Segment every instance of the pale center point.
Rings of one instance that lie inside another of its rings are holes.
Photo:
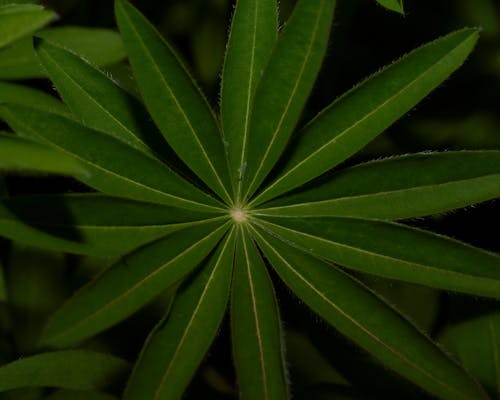
[[[232,210],[231,208],[230,214],[233,220],[237,223],[245,223],[247,220],[247,215],[246,211],[240,208],[233,208]]]

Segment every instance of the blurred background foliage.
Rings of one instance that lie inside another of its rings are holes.
[[[367,76],[419,45],[464,26],[482,26],[481,39],[473,55],[462,68],[415,109],[347,163],[352,163],[390,155],[421,151],[473,149],[500,149],[500,3],[496,0],[406,0],[404,16],[388,11],[371,0],[338,0],[335,22],[328,54],[314,92],[304,112],[305,121],[342,93]],[[426,395],[387,371],[334,332],[294,299],[289,291],[275,279],[285,327],[292,389],[295,399],[426,399]],[[109,264],[110,260],[51,253],[2,241],[0,245],[0,305],[0,364],[36,352],[36,339],[47,316],[74,290]],[[499,353],[500,345],[500,309],[497,302],[441,292],[426,288],[358,275],[369,285],[412,319],[415,324],[445,345],[489,391],[493,398],[500,399]],[[214,107],[218,107],[218,84],[233,5],[233,0],[136,0],[136,4],[174,45],[183,57]],[[446,234],[492,251],[500,252],[500,204],[497,200],[445,215],[411,221],[407,223]],[[189,389],[188,399],[230,399],[236,397],[227,320],[215,344]],[[107,351],[133,362],[148,332],[170,302],[172,293],[166,293],[145,310],[84,345],[88,348]],[[42,3],[60,16],[51,27],[75,25],[93,28],[114,28],[113,0],[47,0]],[[64,178],[6,176],[7,188],[10,194],[82,190],[81,185]],[[119,53],[100,63],[129,91],[138,95],[128,66]],[[33,76],[18,77],[2,72],[15,44],[0,51],[0,80],[8,79],[55,94],[47,80]],[[36,389],[2,395],[1,399],[69,398],[70,394]],[[285,22],[293,7],[294,0],[280,0],[280,22]],[[0,196],[6,196],[5,188],[0,184]],[[78,393],[71,393],[71,398],[80,398]]]

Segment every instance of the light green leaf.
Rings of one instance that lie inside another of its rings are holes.
[[[465,29],[448,35],[417,49],[393,64],[382,70],[348,92],[334,102],[324,110],[304,128],[287,157],[284,166],[276,180],[265,189],[253,202],[258,204],[291,190],[331,169],[363,147],[413,107],[461,65],[472,50],[478,38],[478,31],[474,29]]]
[[[500,256],[436,234],[390,222],[337,217],[307,218],[269,218],[273,223],[263,222],[261,226],[274,232],[290,243],[316,256],[323,257],[340,265],[367,273],[442,289],[462,292],[496,298],[500,298]]]
[[[26,105],[40,110],[59,114],[68,115],[70,110],[59,100],[54,97],[43,92],[29,87],[7,82],[0,82],[0,103],[8,103]]]
[[[325,54],[333,17],[335,0],[299,0],[292,15],[281,33],[255,95],[250,124],[248,150],[244,157],[246,165],[243,184],[245,199],[254,193],[276,162],[281,154],[300,117],[301,112],[310,93]]]
[[[62,47],[79,55],[92,64],[99,66],[107,66],[123,59],[125,55],[123,44],[119,35],[114,31],[103,29],[81,27],[66,26],[62,27],[47,28],[37,32],[35,35],[57,46]],[[39,61],[33,46],[33,41],[30,36],[17,41],[9,46],[0,50],[0,79],[25,79],[46,77],[46,73]]]
[[[288,399],[288,392],[284,359],[281,326],[277,302],[271,281],[263,261],[249,235],[246,228],[240,228],[238,234],[235,258],[235,270],[233,276],[233,283],[231,303],[231,326],[234,360],[241,399],[256,399],[271,400]]]
[[[500,196],[500,151],[470,151],[409,155],[370,162],[339,171],[326,181],[309,189],[264,204],[265,210],[259,211],[266,215],[295,216],[346,216],[383,219],[401,219],[435,214],[463,207]]]
[[[59,174],[80,177],[84,177],[89,174],[83,163],[67,155],[48,146],[33,141],[8,134],[4,134],[0,132],[0,171],[6,171],[13,172],[21,170],[47,174]]]
[[[342,333],[376,357],[384,364],[439,398],[448,399],[484,399],[488,398],[481,388],[466,372],[427,337],[380,298],[360,283],[338,268],[287,245],[269,234],[256,232],[258,242],[266,256],[285,283],[312,309]]]
[[[241,189],[241,181],[243,177],[246,148],[248,141],[252,104],[255,92],[261,76],[276,41],[278,28],[277,5],[276,0],[265,0],[261,1],[247,0],[238,0],[234,11],[230,34],[227,47],[221,85],[221,120],[227,148],[229,163],[233,186],[239,196]]]
[[[89,63],[99,66],[105,66],[117,63],[125,58],[126,54],[121,37],[117,32],[109,29],[83,27],[79,26],[64,26],[49,28],[36,32],[36,36],[56,45],[70,50],[86,59]]]
[[[58,310],[49,321],[41,339],[42,344],[54,346],[68,346],[83,340],[119,322],[139,309],[164,290],[175,284],[199,264],[215,246],[227,229],[227,224],[223,225],[221,221],[208,223],[182,230],[143,247],[124,257],[79,291]]]
[[[500,314],[496,312],[474,317],[449,326],[445,330],[440,336],[439,340],[445,345],[446,349],[452,352],[460,361],[479,381],[488,391],[494,399],[499,397],[500,393]]]
[[[129,364],[121,359],[110,355],[86,350],[67,350],[40,354],[18,360],[0,367],[0,391],[31,387],[51,387],[81,390],[90,390],[101,389],[116,383],[116,379],[120,379],[129,371]]]
[[[18,134],[50,145],[83,163],[90,175],[79,180],[107,194],[139,200],[161,203],[168,205],[201,210],[216,210],[218,202],[193,186],[174,172],[165,164],[156,159],[145,154],[106,134],[86,128],[73,120],[57,115],[43,112],[27,107],[16,105],[5,105],[0,108],[0,114]]]
[[[122,89],[104,73],[84,60],[79,56],[43,40],[37,40],[36,45],[37,53],[44,67],[64,100],[83,124],[89,127],[106,133],[127,143],[131,146],[147,153],[151,153],[151,149],[144,143],[153,142],[151,147],[155,148],[154,134],[157,132],[142,104]]]
[[[9,5],[0,5],[0,48],[4,46],[36,31],[56,18],[56,14],[53,12],[45,9],[42,6],[29,4],[11,4]]]
[[[113,257],[129,252],[137,247],[184,228],[198,224],[200,220],[214,216],[192,211],[94,194],[56,195],[11,197],[0,203],[0,234],[10,239],[35,246],[65,252]]]
[[[228,192],[230,185],[226,158],[222,139],[215,118],[203,96],[173,51],[151,24],[132,6],[126,0],[117,0],[116,11],[117,22],[124,41],[137,82],[151,115],[168,142],[184,162],[215,192],[223,199],[230,202],[231,198]]]
[[[76,400],[118,400],[118,398],[114,396],[107,394],[98,392],[80,391],[62,389],[54,392],[48,396],[43,399],[46,400],[69,400],[67,399]]]
[[[130,400],[163,399],[167,400],[180,399],[195,372],[216,335],[227,305],[230,287],[235,243],[233,229],[211,257],[207,264],[197,275],[187,282],[184,288],[178,294],[171,311],[153,331],[147,341],[131,376],[123,399]]]
[[[15,4],[37,4],[41,1],[37,0],[0,0],[0,6],[10,5]]]
[[[403,0],[376,0],[379,4],[388,9],[397,12],[404,15],[404,11]]]

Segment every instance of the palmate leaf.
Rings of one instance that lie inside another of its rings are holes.
[[[96,194],[56,195],[11,197],[0,203],[0,234],[7,238],[38,247],[73,253],[107,256],[117,256],[129,252],[138,247],[168,234],[199,223],[203,220],[214,216],[209,214],[116,198]]]
[[[43,112],[31,108],[18,105],[5,105],[0,107],[0,114],[16,131],[20,136],[27,137],[48,144],[81,161],[90,174],[80,180],[88,185],[108,194],[139,200],[161,203],[168,205],[201,210],[212,210],[217,211],[217,201],[190,184],[157,159],[149,156],[108,135],[87,128],[73,120],[62,116]]]
[[[457,399],[486,399],[487,397],[479,385],[454,361],[435,344],[402,316],[366,287],[336,267],[296,249],[267,233],[254,231],[262,250],[281,278],[305,303],[342,333],[379,359],[383,363],[428,391],[442,398]]]
[[[86,350],[66,350],[39,354],[18,360],[4,366],[0,367],[0,391],[29,387],[50,387],[80,390],[96,390],[111,386],[126,375],[130,367],[126,361],[110,355]]]
[[[162,399],[169,400],[181,398],[191,378],[215,336],[225,311],[229,297],[235,242],[234,227],[227,237],[219,245],[217,251],[212,254],[207,264],[179,293],[170,312],[151,333],[137,362],[127,386],[124,396],[125,400]]]
[[[254,99],[248,142],[248,149],[244,157],[244,172],[242,190],[245,200],[254,192],[280,156],[299,119],[301,111],[308,97],[320,68],[325,54],[332,22],[335,0],[299,0],[292,15],[281,33],[261,80]]]
[[[467,151],[401,156],[362,164],[340,171],[324,182],[306,190],[264,204],[258,212],[264,215],[295,216],[299,217],[312,216],[343,216],[384,219],[398,219],[418,217],[439,213],[463,207],[500,196],[500,151]]]
[[[246,227],[241,227],[239,231],[237,240],[231,302],[231,328],[233,348],[233,352],[241,399],[250,399],[277,400],[288,398],[288,392],[283,350],[280,316],[272,284],[263,261],[250,237]]]
[[[277,4],[275,0],[256,1],[252,0],[237,0],[234,13],[227,48],[221,84],[221,120],[224,134],[224,138],[227,143],[227,149],[232,181],[237,203],[241,200],[240,195],[244,169],[246,150],[249,137],[251,111],[255,92],[262,73],[266,65],[277,38],[278,27]]]
[[[122,35],[138,85],[153,119],[169,143],[183,161],[216,193],[226,201],[231,202],[229,173],[222,138],[215,118],[209,106],[173,51],[144,16],[125,0],[117,0],[115,9],[118,26]]]
[[[331,169],[363,147],[414,106],[461,65],[472,50],[478,38],[478,31],[474,29],[465,29],[448,35],[417,49],[393,64],[368,79],[345,94],[329,106],[304,128],[286,157],[286,161],[277,178],[259,195],[251,203],[256,205],[297,187]]]
[[[56,312],[46,326],[41,342],[46,345],[61,347],[71,345],[92,336],[124,319],[139,309],[164,290],[178,282],[200,263],[210,252],[228,229],[227,223],[207,221],[205,224],[185,229],[149,244],[124,257],[79,291]]]
[[[29,4],[11,4],[9,5],[0,5],[0,48],[37,30],[49,23],[56,18],[56,14],[53,12],[45,9],[42,6]]]
[[[339,217],[307,218],[268,218],[269,222],[255,222],[264,229],[268,229],[290,243],[312,254],[334,262],[345,267],[380,276],[429,286],[441,289],[450,290],[496,298],[500,298],[500,256],[433,233],[390,222]]]

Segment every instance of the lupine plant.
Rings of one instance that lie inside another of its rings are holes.
[[[456,31],[414,50],[356,86],[298,128],[301,115],[327,50],[335,4],[335,0],[299,0],[287,23],[278,30],[277,0],[237,0],[233,16],[221,80],[220,112],[215,114],[173,49],[138,10],[125,0],[116,0],[116,19],[143,102],[127,93],[113,79],[85,59],[46,38],[35,37],[36,54],[65,104],[53,99],[38,104],[2,103],[0,115],[17,134],[5,133],[0,137],[0,166],[72,176],[95,191],[76,194],[15,196],[4,199],[0,211],[0,233],[9,239],[63,252],[117,257],[117,261],[74,294],[49,318],[38,344],[46,352],[0,367],[0,390],[28,385],[90,390],[128,366],[120,359],[76,348],[90,338],[127,318],[170,287],[176,290],[175,299],[145,343],[123,391],[123,399],[180,399],[217,334],[225,313],[229,312],[233,358],[241,399],[285,399],[291,396],[280,312],[273,281],[280,280],[317,315],[385,366],[438,399],[486,399],[486,393],[461,365],[402,314],[357,278],[358,272],[476,296],[500,298],[500,255],[406,224],[404,220],[446,212],[500,196],[500,151],[467,151],[402,155],[346,167],[344,163],[437,87],[464,62],[479,38],[476,28]]]

